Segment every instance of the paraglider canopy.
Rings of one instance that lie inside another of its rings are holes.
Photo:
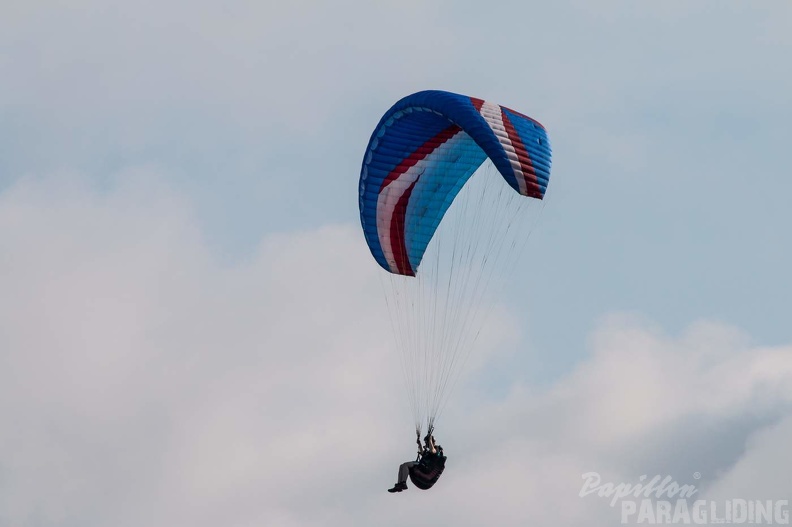
[[[523,196],[542,199],[549,181],[550,163],[550,148],[544,127],[536,120],[508,108],[479,99],[442,91],[431,90],[416,93],[402,99],[384,114],[372,135],[364,156],[359,185],[359,203],[361,223],[372,255],[382,267],[392,273],[412,276],[416,273],[428,244],[447,210],[462,187],[478,167],[489,158],[509,185]]]

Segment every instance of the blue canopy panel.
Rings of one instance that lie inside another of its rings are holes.
[[[516,111],[478,99],[442,91],[422,91],[406,97],[398,102],[383,116],[371,137],[364,157],[359,184],[359,206],[363,230],[372,255],[383,268],[392,273],[414,276],[429,243],[445,213],[461,189],[478,167],[489,157],[510,186],[524,196],[542,199],[549,181],[551,162],[551,150],[545,129],[540,123]]]

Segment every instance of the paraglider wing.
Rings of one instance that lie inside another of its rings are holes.
[[[511,282],[531,228],[529,222],[531,210],[539,210],[549,182],[552,153],[545,128],[536,120],[508,108],[473,97],[442,91],[422,91],[401,99],[384,114],[371,135],[364,154],[359,183],[359,206],[361,223],[369,250],[379,265],[390,273],[380,273],[391,319],[417,431],[432,428],[473,349],[497,297],[490,292]],[[422,476],[424,483],[431,484],[435,472],[431,470]]]
[[[398,102],[383,116],[371,137],[364,156],[359,185],[359,203],[361,222],[369,248],[379,265],[391,273],[414,276],[430,241],[447,210],[463,186],[480,165],[489,158],[509,185],[521,195],[542,200],[549,181],[551,152],[545,129],[540,123],[518,112],[483,100],[443,91],[422,91],[406,97]]]

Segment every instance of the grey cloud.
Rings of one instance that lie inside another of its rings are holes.
[[[100,193],[74,179],[28,179],[1,195],[0,232],[3,279],[0,368],[0,474],[0,523],[18,525],[272,524],[296,525],[401,524],[412,519],[461,525],[546,523],[611,525],[619,513],[598,497],[578,498],[583,473],[595,470],[608,480],[633,482],[639,473],[666,472],[683,481],[691,470],[712,471],[706,492],[724,488],[775,489],[751,483],[779,461],[788,438],[790,348],[755,348],[743,333],[720,324],[704,321],[676,338],[639,319],[618,317],[605,320],[591,339],[591,356],[574,370],[546,388],[524,384],[518,371],[503,380],[513,386],[502,399],[470,392],[471,384],[461,385],[438,433],[450,456],[448,472],[433,491],[387,495],[399,462],[411,455],[408,412],[376,274],[355,227],[346,225],[265,238],[252,258],[231,265],[215,260],[198,231],[189,202],[158,181],[157,171],[143,170],[131,182]],[[27,236],[18,236],[20,223],[28,226]]]

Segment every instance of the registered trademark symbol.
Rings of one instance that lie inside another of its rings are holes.
[[[693,474],[693,478],[697,480],[699,480],[701,478],[701,474],[698,472],[694,472]]]

